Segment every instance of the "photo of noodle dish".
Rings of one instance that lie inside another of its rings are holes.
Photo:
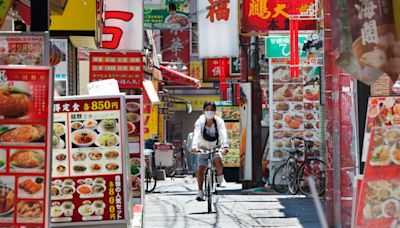
[[[79,147],[88,147],[92,145],[95,141],[97,135],[93,130],[85,129],[81,129],[74,131],[71,135],[71,139],[72,143]]]
[[[44,142],[44,138],[46,131],[44,126],[38,125],[0,125],[0,143],[42,143]]]
[[[117,146],[119,143],[119,136],[114,133],[108,132],[104,133],[103,133],[97,136],[96,144],[101,147],[106,147]]]
[[[105,120],[101,120],[99,124],[97,126],[97,131],[100,133],[110,132],[113,133],[118,133],[119,131],[119,127],[118,123],[116,119],[103,119]]]

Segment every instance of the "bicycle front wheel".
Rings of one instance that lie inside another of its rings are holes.
[[[287,166],[287,174],[288,190],[292,195],[296,195],[298,193],[299,187],[298,189],[297,174],[297,168],[296,161],[292,160],[293,161],[288,161]]]
[[[321,196],[325,191],[326,183],[326,171],[325,162],[319,159],[315,158],[310,158],[300,166],[297,178],[298,187],[302,194],[309,196],[311,195],[311,191],[308,179],[309,177],[313,178],[315,182],[318,195]]]
[[[286,193],[288,190],[288,179],[286,169],[286,164],[287,163],[283,164],[275,171],[273,178],[272,186],[275,191],[279,193]]]
[[[207,199],[207,203],[208,213],[211,213],[212,211],[212,194],[213,182],[212,173],[211,169],[207,169],[205,173],[204,184],[205,182],[205,191]]]

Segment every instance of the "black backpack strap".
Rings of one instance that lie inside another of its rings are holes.
[[[219,145],[219,134],[217,124],[217,122],[215,118],[213,118],[213,120],[215,128],[217,140],[217,145]]]

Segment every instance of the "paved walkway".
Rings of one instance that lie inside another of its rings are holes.
[[[229,183],[226,189],[219,191],[214,202],[214,213],[208,214],[206,202],[196,202],[195,197],[197,192],[195,179],[190,177],[170,179],[157,183],[156,193],[147,194],[145,199],[144,220],[144,228],[163,227],[170,228],[191,227],[199,227],[203,228],[210,227],[224,227],[228,228],[245,227],[320,227],[317,214],[312,200],[299,196],[276,195],[266,194],[247,194],[241,190],[241,184]]]

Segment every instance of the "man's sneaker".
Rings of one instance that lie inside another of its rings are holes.
[[[217,176],[217,187],[226,187],[226,182],[224,178],[224,175],[220,175],[222,176]]]
[[[205,201],[205,199],[203,191],[198,191],[196,199],[198,201]]]

